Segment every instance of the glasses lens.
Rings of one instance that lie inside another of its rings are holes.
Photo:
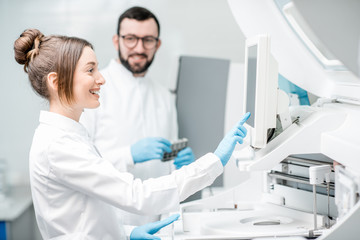
[[[121,36],[123,39],[125,46],[129,48],[134,48],[137,44],[139,39],[143,40],[142,41],[143,47],[146,49],[151,49],[155,48],[156,44],[158,40],[157,38],[150,36],[140,38],[136,36],[128,35],[126,36]]]
[[[157,40],[156,38],[152,37],[144,37],[143,39],[142,37],[143,43],[144,48],[148,49],[152,49],[156,46]]]
[[[137,44],[138,39],[134,36],[124,36],[123,38],[124,40],[124,44],[127,46],[125,47],[132,48]]]

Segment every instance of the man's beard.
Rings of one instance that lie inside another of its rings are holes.
[[[146,63],[143,67],[137,68],[132,67],[129,62],[129,61],[123,58],[121,54],[120,49],[119,49],[118,53],[121,64],[127,69],[134,74],[140,74],[146,72],[150,65],[151,65],[155,55],[154,55],[152,59],[146,61]],[[147,60],[147,55],[145,54],[136,54],[145,57]],[[135,66],[140,66],[136,64]],[[129,57],[131,56],[130,54]]]

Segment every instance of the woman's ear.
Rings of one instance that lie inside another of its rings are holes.
[[[51,91],[56,92],[57,92],[58,88],[58,84],[57,73],[55,72],[50,72],[47,76],[47,81],[48,87],[49,87]]]

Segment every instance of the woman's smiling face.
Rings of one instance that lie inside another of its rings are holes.
[[[89,47],[85,47],[75,69],[73,81],[73,92],[75,101],[73,107],[77,109],[91,108],[95,108],[100,105],[99,100],[99,96],[100,88],[105,82],[104,78],[100,73],[98,69],[98,65],[96,56],[93,50]]]

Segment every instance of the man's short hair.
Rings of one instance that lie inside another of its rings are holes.
[[[120,25],[122,21],[126,18],[133,19],[140,21],[142,21],[153,18],[155,21],[157,25],[158,29],[158,37],[160,34],[160,26],[159,22],[154,14],[147,9],[145,8],[136,6],[128,9],[121,15],[120,16],[118,20],[117,30],[116,34],[119,34],[120,30]]]

